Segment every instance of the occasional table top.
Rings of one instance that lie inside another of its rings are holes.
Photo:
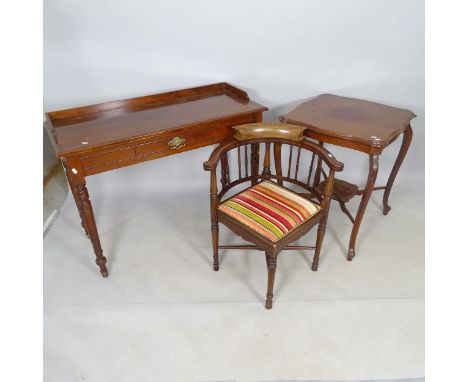
[[[358,143],[361,147],[353,147],[365,151],[362,147],[384,148],[392,142],[409,124],[416,115],[411,111],[373,102],[327,94],[322,94],[311,100],[303,103],[290,112],[280,117],[282,122],[300,125],[308,127],[311,132],[316,133],[316,138],[329,137],[328,142],[350,147],[353,142]]]

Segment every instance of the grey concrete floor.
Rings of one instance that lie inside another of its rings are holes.
[[[68,197],[62,212],[44,241],[44,373],[46,381],[199,381],[362,380],[417,378],[424,376],[424,198],[421,192],[398,184],[391,198],[392,211],[386,217],[381,214],[381,192],[375,192],[369,204],[358,241],[356,258],[351,262],[346,261],[345,254],[351,224],[333,204],[318,273],[310,270],[312,253],[289,251],[279,257],[273,310],[268,311],[263,308],[267,278],[264,256],[261,252],[222,251],[220,272],[211,271],[211,248],[207,187],[176,194],[172,192],[101,197],[94,206],[104,252],[108,259],[110,275],[107,279],[100,277],[93,257],[91,244],[84,234],[72,198]],[[221,229],[221,242],[232,243],[241,241],[225,229]],[[301,243],[313,242],[316,234],[313,230]],[[356,211],[358,200],[350,202],[350,209]]]

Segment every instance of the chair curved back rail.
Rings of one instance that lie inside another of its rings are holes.
[[[219,144],[210,157],[204,164],[204,169],[211,172],[213,178],[211,183],[212,187],[211,194],[217,194],[219,202],[229,190],[243,183],[249,182],[253,185],[265,180],[275,180],[281,187],[286,183],[290,183],[302,188],[305,192],[299,194],[308,198],[317,198],[323,202],[327,193],[326,189],[322,199],[316,189],[322,179],[327,179],[330,183],[330,195],[335,172],[343,170],[343,164],[336,159],[331,153],[322,146],[313,142],[305,140],[301,141],[294,141],[281,138],[258,138],[239,141],[233,138]],[[221,187],[218,192],[218,172]],[[284,155],[288,161],[281,160]],[[218,163],[222,164],[218,171]]]

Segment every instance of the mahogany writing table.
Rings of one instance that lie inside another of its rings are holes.
[[[308,127],[306,134],[310,138],[318,140],[321,144],[328,143],[364,152],[369,155],[369,171],[365,188],[361,190],[356,186],[347,182],[336,179],[332,198],[339,201],[341,209],[349,217],[353,224],[347,255],[348,260],[352,260],[355,255],[355,244],[357,236],[370,196],[374,190],[384,190],[383,201],[383,214],[387,215],[390,210],[388,203],[388,198],[396,176],[409,148],[413,134],[410,122],[416,115],[409,110],[397,108],[372,102],[327,94],[323,94],[309,101],[303,103],[289,113],[279,117],[282,122],[300,125]],[[401,134],[403,134],[402,145],[386,184],[382,187],[374,187],[378,171],[379,157],[385,148],[393,142]],[[362,195],[359,207],[354,219],[345,206],[345,202],[349,201],[354,195]],[[321,185],[316,184],[319,190]]]
[[[130,99],[46,113],[46,127],[57,155],[61,160],[80,215],[83,227],[92,244],[100,272],[105,278],[108,274],[106,259],[102,250],[91,203],[86,186],[85,177],[142,162],[167,156],[221,142],[231,134],[231,127],[235,125],[262,121],[262,113],[269,109],[250,100],[247,93],[227,83],[218,83],[211,85]]]

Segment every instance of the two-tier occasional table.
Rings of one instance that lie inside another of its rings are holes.
[[[383,201],[383,214],[387,215],[390,210],[388,199],[392,186],[410,145],[413,133],[409,122],[416,116],[411,110],[397,108],[373,102],[327,94],[323,94],[309,101],[303,103],[290,112],[280,117],[282,122],[300,125],[308,127],[306,135],[311,138],[317,140],[322,144],[328,143],[356,150],[368,154],[369,158],[369,171],[365,188],[360,190],[356,185],[340,180],[335,180],[333,199],[338,201],[343,212],[349,217],[353,224],[347,255],[348,260],[352,260],[355,255],[355,244],[358,233],[370,196],[374,190],[384,190]],[[399,134],[404,134],[400,150],[385,187],[375,187],[379,164],[379,157],[385,148],[398,138]],[[344,204],[357,195],[363,195],[355,218],[349,213]],[[316,184],[317,188],[320,189],[320,184]]]

